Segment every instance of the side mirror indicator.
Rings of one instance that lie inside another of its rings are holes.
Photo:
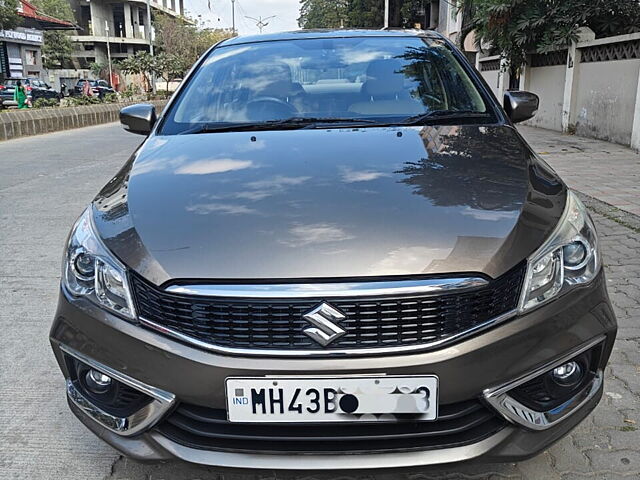
[[[125,130],[135,134],[148,135],[151,131],[156,122],[157,118],[155,107],[149,104],[135,104],[123,108],[120,112],[120,121]]]
[[[511,90],[504,93],[504,109],[512,122],[517,123],[530,119],[536,114],[539,106],[539,97],[535,94],[530,92],[517,90]]]

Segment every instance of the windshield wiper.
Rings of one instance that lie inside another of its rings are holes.
[[[401,123],[403,125],[419,125],[424,122],[431,121],[449,120],[458,119],[469,119],[488,118],[492,115],[487,112],[482,112],[470,110],[435,110],[429,112],[405,118]]]
[[[211,133],[229,131],[253,131],[283,129],[296,129],[317,127],[323,124],[343,124],[350,127],[356,126],[359,124],[377,124],[378,122],[374,120],[358,118],[320,117],[292,117],[287,119],[259,122],[235,123],[208,123],[200,124],[193,128],[181,132],[181,134],[192,134]]]

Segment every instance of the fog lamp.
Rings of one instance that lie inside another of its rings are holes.
[[[107,392],[111,385],[112,381],[111,377],[108,376],[99,371],[94,369],[90,369],[87,373],[85,377],[86,384],[88,389],[97,394],[101,394]]]
[[[579,363],[575,361],[570,361],[553,369],[551,376],[555,382],[564,387],[577,385],[583,379],[583,371]]]

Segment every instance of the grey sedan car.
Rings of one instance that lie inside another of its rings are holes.
[[[180,459],[201,464],[243,468],[335,470],[416,467],[465,461],[517,461],[538,454],[581,422],[597,406],[603,391],[603,373],[616,336],[616,320],[608,298],[597,234],[583,203],[531,149],[512,125],[535,115],[539,99],[529,92],[507,91],[501,105],[462,54],[446,39],[429,31],[302,31],[228,39],[211,48],[198,62],[158,118],[152,105],[131,105],[120,112],[124,128],[147,138],[80,216],[66,243],[59,302],[49,337],[64,377],[70,409],[92,432],[131,458],[142,460]]]

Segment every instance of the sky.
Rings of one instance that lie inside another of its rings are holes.
[[[299,0],[235,0],[236,18],[236,27],[240,35],[247,35],[260,33],[254,20],[245,17],[264,18],[274,15],[276,17],[264,21],[270,24],[263,28],[263,33],[268,33],[298,29],[297,20],[299,13]],[[184,0],[184,7],[188,16],[195,19],[200,15],[206,27],[215,28],[231,28],[231,17],[232,0],[210,0],[211,6],[210,11],[206,0]]]

